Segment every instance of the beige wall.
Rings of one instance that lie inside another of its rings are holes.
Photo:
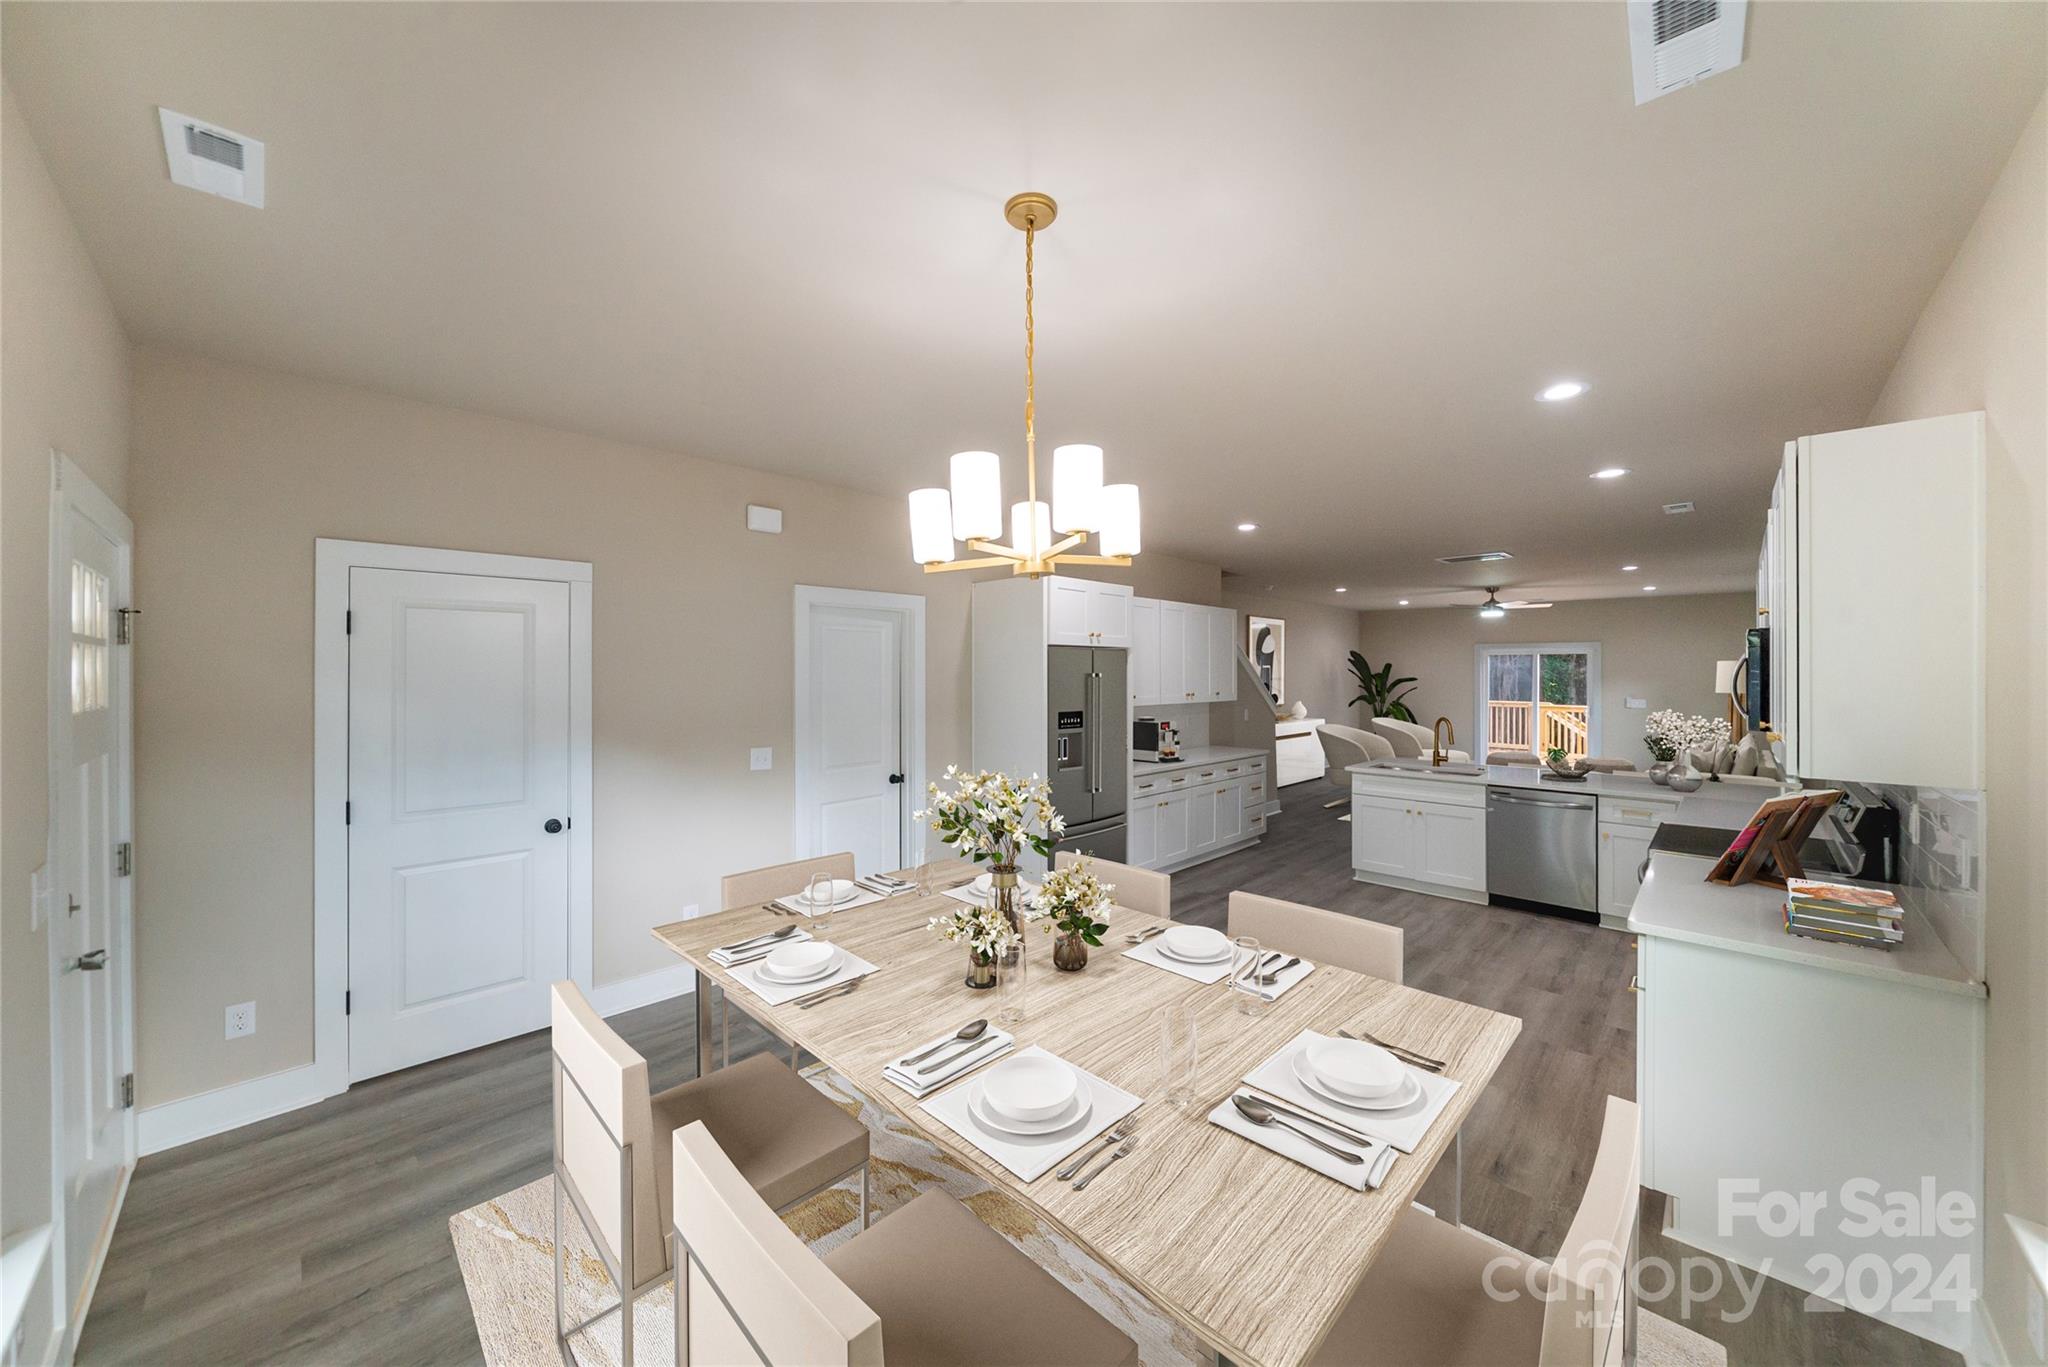
[[[31,928],[30,878],[44,861],[48,802],[47,723],[48,538],[51,448],[65,451],[118,504],[127,504],[129,351],[125,336],[9,91],[0,92],[0,371],[0,1010],[0,1154],[0,1236],[50,1219],[48,940]],[[47,1320],[30,1326],[30,1344],[40,1343]]]
[[[2025,1359],[2024,1268],[2003,1217],[2006,1211],[2048,1225],[2048,894],[2048,724],[2048,403],[2048,100],[2032,118],[1957,257],[1912,332],[1869,420],[1884,423],[1979,409],[1986,413],[1989,463],[1988,663],[1985,888],[1985,958],[1991,991],[1987,1008],[1985,1302],[2008,1354]]]
[[[1355,710],[1348,703],[1358,692],[1348,666],[1348,654],[1359,647],[1360,612],[1227,589],[1222,602],[1237,612],[1238,625],[1237,640],[1241,648],[1247,644],[1246,619],[1251,614],[1285,621],[1284,704],[1300,700],[1309,707],[1309,716],[1340,724],[1357,724]]]
[[[1409,704],[1425,725],[1445,714],[1452,719],[1462,750],[1476,751],[1475,647],[1482,644],[1600,643],[1601,666],[1599,754],[1649,764],[1641,732],[1648,710],[1668,708],[1710,716],[1725,715],[1726,701],[1712,692],[1716,661],[1741,655],[1744,631],[1753,621],[1753,595],[1722,594],[1563,602],[1549,609],[1513,612],[1500,622],[1481,621],[1472,607],[1386,610],[1360,613],[1359,648],[1376,668],[1392,658],[1395,674],[1419,679]],[[1629,695],[1647,699],[1647,711],[1625,708]],[[1759,537],[1767,497],[1759,496]]]
[[[713,909],[721,873],[789,857],[792,797],[792,586],[807,583],[928,595],[927,761],[933,774],[968,755],[968,580],[923,574],[910,562],[901,501],[146,347],[136,351],[134,499],[138,515],[138,593],[150,606],[150,633],[138,649],[140,894],[147,906],[140,949],[141,1101],[148,1106],[310,1061],[313,539],[335,537],[587,560],[594,564],[594,895],[596,980],[613,982],[674,964],[646,933],[690,903]],[[1131,579],[1142,593],[1215,602],[1218,569],[1148,553],[1133,570],[1088,576]],[[219,1020],[229,1002],[257,1001],[258,1034],[224,1043]],[[785,533],[768,537],[743,529],[748,501],[783,508]],[[774,746],[773,770],[749,772],[748,747]]]

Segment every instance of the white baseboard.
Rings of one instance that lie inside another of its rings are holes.
[[[691,993],[695,987],[695,971],[685,964],[679,964],[631,978],[595,986],[589,995],[592,1006],[600,1016],[606,1017]]]
[[[314,1064],[306,1065],[140,1110],[137,1121],[138,1154],[147,1156],[309,1105],[330,1096]]]

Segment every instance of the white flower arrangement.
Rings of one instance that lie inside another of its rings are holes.
[[[1019,781],[999,772],[964,773],[949,765],[944,776],[954,789],[946,793],[937,782],[927,786],[931,803],[914,818],[928,823],[944,842],[975,862],[991,862],[999,867],[1015,867],[1025,848],[1049,858],[1052,844],[1065,829],[1064,820],[1052,805],[1050,784],[1036,775]]]
[[[991,963],[1022,943],[1022,938],[1017,928],[1001,913],[992,907],[962,905],[956,910],[932,917],[928,925],[946,941],[966,944],[978,962]]]
[[[1079,935],[1086,944],[1099,946],[1101,935],[1109,926],[1095,920],[1095,915],[1110,904],[1115,885],[1102,883],[1093,872],[1088,859],[1084,856],[1065,868],[1056,869],[1044,878],[1036,891],[1029,895],[1029,904],[1042,920],[1046,931]]]
[[[1732,734],[1727,720],[1686,714],[1667,709],[1651,713],[1645,721],[1645,744],[1657,761],[1666,762],[1675,760],[1682,752],[1727,742]]]

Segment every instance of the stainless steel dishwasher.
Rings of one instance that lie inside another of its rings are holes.
[[[1489,786],[1487,806],[1487,884],[1489,893],[1586,912],[1598,910],[1597,798],[1591,793],[1575,794]]]

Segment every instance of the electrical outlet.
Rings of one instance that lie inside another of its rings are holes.
[[[765,771],[772,769],[773,753],[772,747],[753,747],[750,753],[750,770],[755,771]]]
[[[256,1004],[252,1001],[229,1006],[225,1014],[225,1038],[232,1039],[254,1034],[256,1026]]]
[[[699,904],[687,904],[681,910],[680,920],[687,920],[694,919],[701,915]]]
[[[2048,1361],[2048,1295],[2038,1281],[2030,1279],[2027,1284],[2027,1331],[2034,1358],[2038,1361]]]

